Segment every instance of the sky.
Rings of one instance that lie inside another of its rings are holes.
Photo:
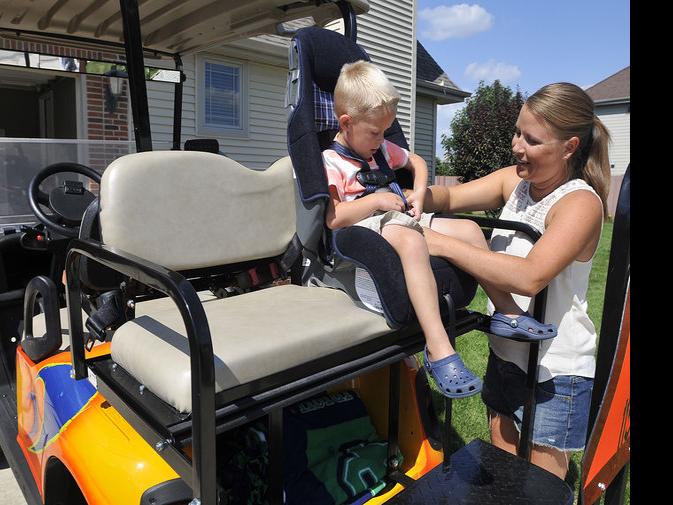
[[[462,3],[445,0],[417,0],[417,38],[457,86],[466,91],[475,92],[480,79],[489,84],[496,79],[513,90],[519,89],[527,96],[546,84],[562,81],[572,82],[583,88],[589,87],[630,65],[630,0],[480,0],[474,3]],[[465,105],[464,103],[438,106],[437,137],[437,155],[443,158],[441,143],[441,134],[450,135],[450,122],[454,114]]]

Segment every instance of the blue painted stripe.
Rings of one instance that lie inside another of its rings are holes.
[[[38,452],[46,448],[60,433],[63,427],[76,416],[93,396],[96,392],[95,387],[86,379],[76,381],[70,377],[71,364],[59,364],[43,367],[36,376],[43,381],[45,388],[45,396],[43,412],[44,419],[41,432],[30,448],[31,451]]]

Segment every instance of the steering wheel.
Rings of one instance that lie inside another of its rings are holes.
[[[53,175],[64,173],[77,173],[85,176],[99,184],[102,177],[92,169],[84,165],[72,162],[62,162],[47,166],[35,175],[29,185],[28,197],[31,208],[37,217],[47,228],[56,233],[72,238],[77,238],[79,234],[79,229],[84,212],[90,203],[95,199],[95,195],[86,189],[80,181],[66,180],[62,185],[55,188],[48,194],[41,192],[39,188],[43,181]],[[50,217],[41,210],[40,203],[53,212],[54,216]]]

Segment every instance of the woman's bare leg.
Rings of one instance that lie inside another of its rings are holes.
[[[487,409],[489,418],[489,426],[491,441],[492,444],[512,454],[516,455],[517,453],[520,435],[513,420],[490,409]],[[531,462],[536,465],[552,473],[561,479],[565,479],[568,470],[569,460],[567,454],[557,449],[538,445],[533,445],[531,452]]]

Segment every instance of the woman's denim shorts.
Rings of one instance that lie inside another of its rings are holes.
[[[536,408],[533,432],[533,444],[555,448],[562,451],[572,451],[581,450],[585,447],[593,379],[579,376],[564,375],[555,377],[547,381],[538,383],[536,391]],[[515,364],[502,360],[491,351],[489,357],[482,393],[483,402],[491,409],[514,420],[517,429],[520,433],[523,416],[523,406],[526,396],[525,382],[526,374]]]

